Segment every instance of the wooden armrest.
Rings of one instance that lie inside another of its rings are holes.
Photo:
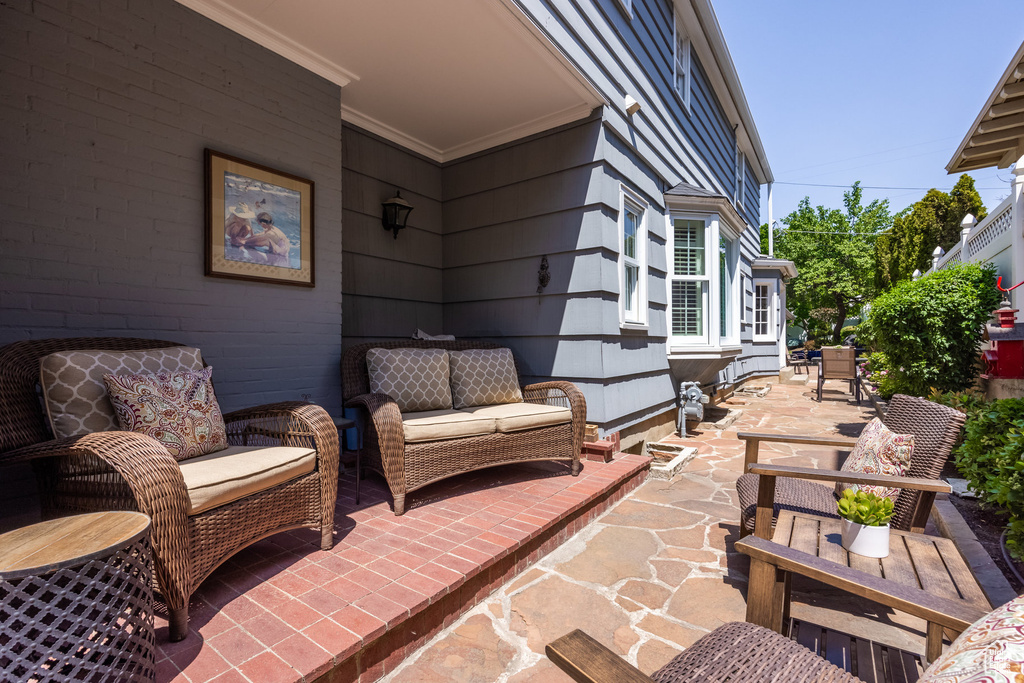
[[[817,445],[834,446],[841,449],[851,449],[857,443],[856,439],[845,437],[824,437],[801,435],[772,434],[740,432],[736,436],[745,442],[744,467],[745,469],[758,461],[759,446],[762,441],[808,445]]]
[[[853,446],[857,443],[857,439],[846,437],[824,437],[800,435],[787,435],[741,432],[737,433],[738,438],[745,441],[757,441],[780,442],[814,445],[820,445]]]
[[[943,480],[860,473],[834,470],[754,463],[747,468],[749,472],[760,475],[789,477],[820,481],[827,481],[910,489],[934,492],[951,492],[951,486]]]
[[[645,675],[620,657],[582,631],[577,629],[546,645],[545,652],[549,659],[571,678],[578,683],[653,683],[652,679]]]
[[[735,543],[735,548],[753,559],[765,562],[785,571],[792,571],[832,586],[951,629],[960,633],[986,613],[967,604],[939,597],[921,589],[907,586],[885,579],[754,536],[749,536]]]

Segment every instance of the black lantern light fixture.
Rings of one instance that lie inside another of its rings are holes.
[[[382,203],[383,210],[382,217],[382,223],[385,230],[392,230],[396,240],[399,231],[406,227],[408,217],[413,208],[411,205],[400,196],[400,192],[396,191],[396,195]]]

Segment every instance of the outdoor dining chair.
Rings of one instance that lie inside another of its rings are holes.
[[[822,347],[821,352],[821,361],[817,383],[817,400],[821,402],[825,380],[832,379],[846,380],[850,382],[851,393],[853,393],[858,404],[861,400],[861,390],[859,380],[857,376],[856,355],[856,348],[852,347]]]

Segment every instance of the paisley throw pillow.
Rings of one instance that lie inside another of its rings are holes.
[[[889,430],[878,418],[874,418],[863,430],[853,450],[842,466],[842,471],[895,476],[903,476],[909,468],[914,446],[914,436],[897,434]],[[878,495],[893,498],[898,496],[900,489],[882,486],[859,486],[864,491]],[[836,487],[837,494],[841,495],[844,490],[858,485],[838,483]]]
[[[973,624],[957,638],[946,652],[931,664],[920,679],[920,683],[965,683],[969,681],[991,683],[1016,683],[1024,679],[1024,596],[1020,596],[989,613]]]
[[[155,375],[104,375],[103,379],[121,429],[146,434],[161,442],[177,461],[222,450],[228,447],[224,420],[213,390],[211,380],[212,368],[208,367],[198,372],[163,373]]]

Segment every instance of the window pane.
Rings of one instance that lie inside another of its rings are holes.
[[[673,281],[672,286],[672,334],[682,336],[704,336],[704,319],[702,303],[702,282],[687,282]]]
[[[637,227],[639,220],[637,213],[626,207],[624,218],[624,224],[623,228],[624,232],[623,247],[623,251],[624,255],[632,259],[636,259],[636,243]]]
[[[635,265],[626,264],[624,275],[624,308],[627,320],[636,320],[638,316],[638,281],[639,267]]]
[[[705,240],[705,225],[702,220],[674,220],[674,275],[705,275],[705,256],[704,252]]]
[[[769,317],[769,286],[760,284],[755,287],[755,319],[754,334],[767,336],[769,333],[768,325]]]
[[[719,249],[719,270],[720,274],[719,283],[719,291],[720,337],[728,337],[729,322],[728,317],[729,283],[729,270],[728,245],[724,239],[720,242]]]

